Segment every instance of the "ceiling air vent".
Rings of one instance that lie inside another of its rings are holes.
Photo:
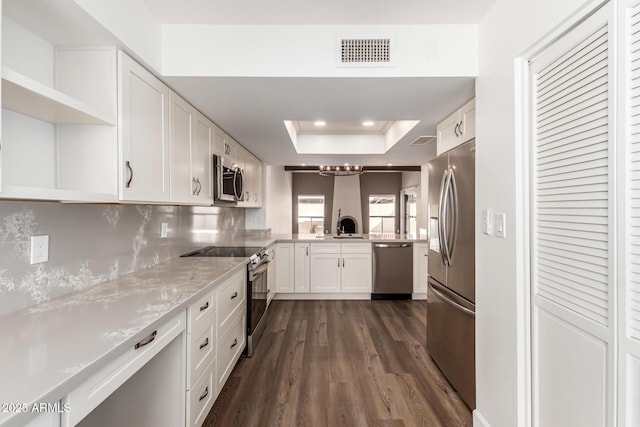
[[[338,66],[345,67],[370,67],[393,66],[393,50],[391,38],[338,38]]]
[[[419,137],[414,140],[414,141],[409,144],[411,145],[425,145],[436,140],[436,136],[419,136]]]

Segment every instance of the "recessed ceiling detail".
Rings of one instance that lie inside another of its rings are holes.
[[[365,126],[363,121],[346,121],[326,122],[325,126],[318,128],[313,121],[297,121],[285,120],[284,124],[289,134],[292,144],[298,154],[384,154],[400,140],[420,122],[416,120],[374,121]]]

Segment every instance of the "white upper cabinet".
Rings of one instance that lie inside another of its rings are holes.
[[[437,125],[437,154],[438,156],[445,152],[450,150],[474,138],[475,138],[475,99],[468,102]]]
[[[190,104],[173,92],[170,92],[170,118],[171,202],[175,203],[211,205],[213,201],[211,190],[211,170],[210,143],[213,124],[193,108]]]
[[[169,159],[168,102],[169,88],[145,69],[123,53],[118,52],[119,78],[119,111],[120,115],[119,138],[119,177],[120,199],[124,201],[151,202],[170,202]]]
[[[192,179],[191,164],[192,125],[195,110],[184,100],[173,92],[170,92],[170,103],[169,107],[170,115],[170,150],[171,168],[170,172],[171,180],[171,201],[178,203],[184,202],[187,203],[193,201],[198,187],[196,182]]]
[[[0,149],[0,198],[81,202],[163,203],[209,205],[213,203],[213,153],[226,156],[233,162],[242,162],[247,178],[243,206],[251,207],[261,206],[261,174],[259,161],[178,95],[171,92],[164,83],[124,53],[112,47],[54,45],[70,35],[52,34],[45,36],[38,24],[44,18],[49,19],[52,29],[57,23],[62,29],[65,11],[52,6],[53,15],[43,16],[47,13],[13,1],[12,7],[5,9],[2,22],[1,92],[2,100],[2,129]],[[69,33],[78,32],[77,39],[82,40],[84,26],[80,25]],[[20,25],[9,17],[21,15]]]
[[[197,201],[207,204],[213,203],[213,161],[212,157],[213,147],[213,138],[215,127],[211,121],[199,112],[196,112],[193,124],[192,139],[192,152],[191,163],[192,177],[198,185],[196,193]]]
[[[254,203],[254,207],[262,207],[263,193],[263,167],[262,163],[258,158],[254,158],[255,163],[254,164],[254,196],[255,194]]]

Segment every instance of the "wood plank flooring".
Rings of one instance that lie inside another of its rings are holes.
[[[426,301],[273,301],[269,308],[267,328],[252,358],[240,360],[204,423],[206,427],[325,426],[407,426],[472,426],[471,412],[448,383],[426,352]]]

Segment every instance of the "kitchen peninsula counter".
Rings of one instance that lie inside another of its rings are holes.
[[[21,426],[39,414],[33,412],[33,404],[49,403],[54,404],[93,374],[146,336],[153,330],[186,309],[191,304],[237,272],[245,269],[249,258],[177,258],[147,269],[127,274],[110,281],[1,317],[0,329],[3,339],[0,345],[0,358],[4,367],[0,372],[0,402],[3,406],[0,416],[0,426]],[[27,412],[17,412],[22,406]]]

